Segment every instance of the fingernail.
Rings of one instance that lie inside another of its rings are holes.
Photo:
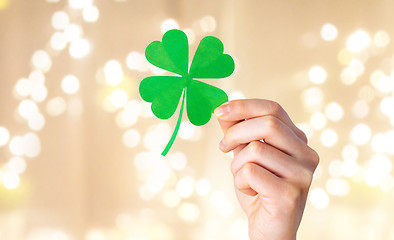
[[[230,111],[229,106],[225,103],[214,110],[214,114],[219,118],[222,118],[226,116]]]
[[[222,139],[219,145],[220,149],[224,150],[226,146],[224,142],[224,139]]]

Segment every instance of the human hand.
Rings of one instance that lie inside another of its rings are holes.
[[[294,240],[302,217],[314,171],[319,161],[319,155],[307,145],[307,139],[304,133],[296,127],[287,114],[279,104],[268,100],[256,99],[247,99],[245,100],[236,100],[225,103],[217,108],[215,112],[224,133],[224,137],[220,144],[220,149],[224,152],[234,151],[234,158],[231,164],[231,170],[233,175],[236,194],[242,208],[248,217],[249,227],[249,235],[251,240]]]

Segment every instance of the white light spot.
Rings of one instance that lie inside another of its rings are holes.
[[[38,107],[36,103],[31,100],[26,99],[22,101],[21,101],[19,105],[18,106],[18,112],[23,118],[28,119],[38,113]]]
[[[193,222],[197,220],[200,214],[200,210],[197,205],[190,203],[186,202],[184,203],[183,203],[179,206],[178,211],[177,211],[180,218],[188,222]]]
[[[83,32],[81,27],[79,25],[73,24],[69,24],[64,31],[64,35],[66,39],[67,42],[73,42],[77,40],[81,37]]]
[[[161,26],[161,30],[163,34],[164,33],[170,30],[175,29],[179,29],[178,23],[173,19],[167,19],[164,21],[163,22]]]
[[[56,32],[51,35],[50,43],[51,47],[55,50],[62,50],[66,47],[67,43],[67,40],[65,34],[61,32]]]
[[[80,85],[79,80],[73,75],[66,75],[62,80],[61,86],[63,91],[67,94],[74,94],[78,92]]]
[[[328,207],[330,200],[328,195],[323,189],[319,188],[315,188],[311,190],[310,196],[309,198],[312,205],[319,209],[323,209],[327,207]]]
[[[214,17],[212,16],[203,16],[205,17],[201,18],[200,23],[201,30],[206,33],[210,33],[215,31],[216,27],[216,21]]]
[[[337,30],[336,26],[330,23],[325,23],[327,24],[324,24],[321,30],[321,37],[322,37],[324,41],[332,41],[336,39],[338,34],[338,30]]]
[[[33,115],[28,119],[28,125],[30,129],[35,131],[39,131],[44,127],[45,123],[45,119],[43,115],[39,113],[37,113]]]
[[[328,119],[329,119],[332,121],[336,122],[340,121],[343,117],[344,113],[342,106],[335,102],[332,102],[328,104],[327,105],[325,108],[325,113]]]
[[[124,145],[130,148],[136,147],[139,143],[141,138],[140,134],[137,130],[133,129],[130,129],[125,132],[124,133],[122,139]]]
[[[384,47],[388,46],[391,40],[390,35],[385,31],[381,30],[377,32],[376,33],[373,38],[373,41],[376,46],[380,48],[384,48]]]
[[[94,0],[68,0],[68,3],[71,8],[76,9],[83,9],[91,5],[93,1]]]
[[[192,195],[195,182],[193,178],[188,176],[181,178],[178,182],[176,188],[176,190],[181,197],[183,198],[187,198],[191,196]]]
[[[361,123],[359,124],[357,124],[352,130],[350,136],[353,143],[359,146],[361,145],[365,145],[369,140],[371,136],[371,130],[369,126],[365,124]]]
[[[69,16],[63,11],[58,11],[54,13],[52,17],[52,25],[54,29],[58,30],[62,30],[66,28],[69,23]]]
[[[36,134],[32,133],[28,133],[23,137],[24,153],[27,157],[33,158],[38,156],[41,151],[41,145],[39,137]]]
[[[104,70],[106,82],[110,85],[113,86],[119,85],[122,82],[123,78],[123,70],[121,65],[118,61],[114,60],[109,60],[105,65]]]
[[[98,19],[99,15],[99,11],[97,7],[92,5],[91,6],[87,6],[83,11],[83,19],[87,22],[96,22]]]
[[[363,30],[359,30],[355,32],[348,37],[346,44],[347,47],[350,52],[360,52],[369,46],[371,42],[371,38],[369,34],[365,31]]]
[[[201,178],[203,179],[198,180],[196,184],[196,191],[198,195],[203,196],[207,196],[209,193],[211,189],[211,184],[209,180],[205,178]]]
[[[72,57],[78,59],[85,57],[90,51],[90,46],[89,42],[85,39],[79,39],[71,42],[69,49],[69,52]]]
[[[0,147],[3,146],[4,146],[8,143],[10,136],[9,131],[4,127],[0,126]]]
[[[45,72],[49,71],[52,65],[52,61],[47,52],[46,52],[42,50],[39,50],[33,53],[32,60],[33,66],[37,69]]]
[[[3,183],[5,187],[6,188],[11,190],[12,189],[16,189],[18,186],[20,182],[20,178],[19,177],[16,173],[15,173],[8,172],[4,173],[2,177]]]
[[[169,163],[172,169],[177,170],[179,171],[184,169],[185,168],[187,164],[187,160],[185,154],[184,154],[181,152],[176,152],[172,154],[171,154],[169,158]]]
[[[320,112],[317,112],[313,114],[310,119],[310,125],[311,125],[313,129],[319,130],[323,129],[326,125],[327,121],[325,116],[324,114]]]
[[[126,105],[128,101],[128,97],[127,93],[124,90],[120,89],[116,89],[110,96],[110,101],[113,107],[114,106],[116,108],[120,108],[125,106]]]
[[[322,133],[320,139],[323,145],[327,147],[332,147],[336,144],[338,140],[338,136],[336,132],[332,129],[328,128],[329,129],[325,129]]]
[[[317,65],[315,65],[311,67],[309,71],[309,79],[312,83],[317,84],[321,84],[325,82],[327,78],[327,74],[326,70],[322,67]]]
[[[66,102],[63,98],[59,97],[55,97],[47,102],[46,109],[48,114],[52,116],[58,116],[62,114],[63,114],[66,109]]]

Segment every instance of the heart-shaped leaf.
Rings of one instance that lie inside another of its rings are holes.
[[[189,75],[193,78],[223,78],[228,76],[232,74],[234,70],[235,65],[233,60],[231,56],[227,54],[223,54],[224,48],[222,42],[216,37],[209,36],[202,39],[197,49],[190,68]]]
[[[185,79],[181,77],[171,76],[152,76],[146,78],[142,80],[139,87],[139,91],[142,98],[144,100],[152,103],[151,109],[155,116],[161,119],[167,119],[171,117],[174,113],[176,109],[180,99],[185,83]],[[171,89],[171,91],[167,90]]]
[[[154,65],[158,67],[183,76],[186,76],[188,71],[188,42],[187,37],[185,33],[179,30],[174,29],[167,32],[163,35],[162,42],[155,41],[148,45],[145,52],[146,57],[149,62]]]
[[[216,108],[228,100],[227,94],[222,90],[211,85],[192,79],[187,89],[186,99],[186,103],[187,115],[191,123],[195,125],[200,126],[205,124],[209,121],[214,110]]]

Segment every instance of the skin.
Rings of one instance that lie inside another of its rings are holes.
[[[314,171],[318,165],[319,157],[317,153],[307,145],[306,135],[294,125],[288,115],[278,103],[272,101],[259,99],[247,99],[230,101],[218,107],[214,112],[224,133],[224,137],[219,146],[220,150],[224,152],[233,151],[234,155],[231,165],[231,171],[234,177],[235,191],[240,204],[247,216],[249,225],[249,235],[251,240],[294,240],[302,217]]]

